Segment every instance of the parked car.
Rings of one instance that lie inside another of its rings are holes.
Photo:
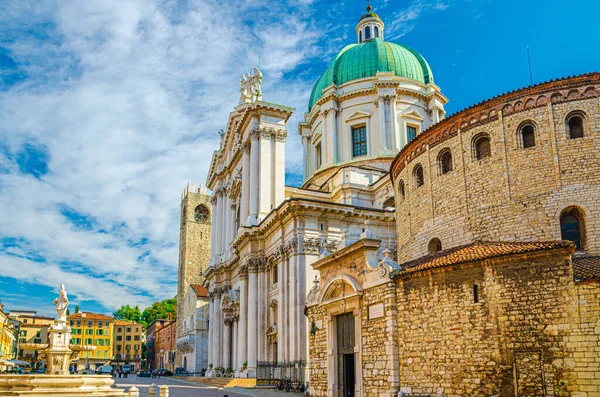
[[[149,371],[145,371],[146,370],[142,371],[138,371],[137,376],[140,377],[151,377],[151,372]]]
[[[174,375],[184,375],[188,372],[183,367],[179,367],[175,369]]]
[[[158,371],[158,375],[161,376],[173,376],[173,372],[167,369],[163,368],[159,368]]]

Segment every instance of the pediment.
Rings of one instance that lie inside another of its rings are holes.
[[[404,114],[403,117],[408,118],[414,119],[422,122],[424,119],[415,111],[411,111],[411,112]]]
[[[346,119],[346,121],[351,121],[364,118],[369,118],[371,117],[371,113],[366,112],[362,111],[358,111],[353,114],[353,115]]]

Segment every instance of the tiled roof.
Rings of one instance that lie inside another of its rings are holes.
[[[402,270],[394,274],[399,275],[430,269],[466,263],[516,254],[521,254],[543,250],[560,249],[575,249],[574,244],[568,241],[530,242],[492,242],[476,241],[476,242],[461,246],[445,250],[416,259],[405,263],[401,265]]]
[[[112,317],[101,314],[88,312],[77,312],[79,313],[75,313],[68,316],[69,319],[73,318],[74,319],[83,318],[81,319],[98,320],[114,320],[114,318]]]
[[[142,325],[140,324],[135,322],[131,322],[122,320],[115,320],[115,325],[121,326],[125,326],[130,325],[135,326]]]
[[[572,258],[574,277],[576,281],[594,280],[600,280],[600,256],[597,256],[585,254],[574,254]]]
[[[191,284],[190,287],[192,287],[196,293],[199,297],[208,297],[208,291],[203,285],[199,284]]]

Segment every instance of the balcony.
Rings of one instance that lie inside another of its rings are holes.
[[[176,339],[177,350],[178,350],[183,353],[189,353],[194,351],[195,347],[195,334],[193,333],[189,333],[185,335],[180,337]]]

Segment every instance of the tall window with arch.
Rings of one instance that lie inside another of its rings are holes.
[[[582,114],[578,112],[570,114],[567,118],[567,126],[569,140],[570,139],[584,138],[584,122]]]
[[[561,238],[564,240],[568,240],[573,242],[578,250],[584,249],[585,225],[582,211],[576,207],[566,208],[560,215]]]
[[[204,223],[208,221],[209,217],[209,211],[208,209],[205,205],[201,204],[197,206],[196,207],[194,211],[194,218],[197,222]]]
[[[474,156],[477,161],[485,159],[491,157],[491,144],[489,136],[486,134],[480,134],[474,138],[473,144]]]
[[[416,189],[424,184],[424,174],[423,167],[419,164],[418,164],[414,167],[413,172],[414,185]]]
[[[453,170],[452,155],[450,149],[444,149],[439,153],[438,158],[439,175],[447,174]]]
[[[321,166],[322,162],[322,160],[321,143],[320,142],[316,144],[315,149],[316,163],[316,167],[318,170]]]
[[[521,142],[521,147],[524,149],[534,147],[536,146],[535,137],[535,129],[533,124],[529,122],[525,122],[519,129],[519,135]]]
[[[374,36],[375,38],[379,38],[379,29],[376,25],[374,28]]]
[[[278,281],[278,264],[274,264],[272,268],[272,276],[273,284],[276,284]]]
[[[365,29],[365,40],[367,40],[371,39],[371,29],[368,25]]]

